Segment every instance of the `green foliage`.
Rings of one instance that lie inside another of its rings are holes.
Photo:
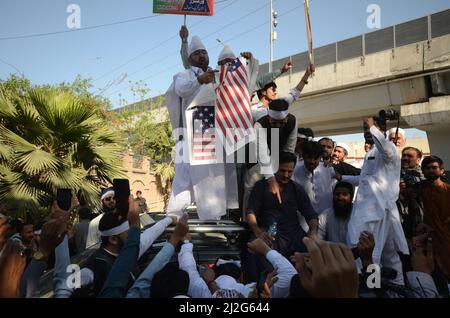
[[[78,77],[72,85],[64,83],[55,88],[48,85],[38,87],[32,86],[28,80],[14,76],[7,80],[0,82],[0,202],[12,204],[23,210],[37,210],[50,205],[58,188],[70,188],[76,191],[80,190],[90,205],[97,205],[99,189],[115,177],[122,176],[121,167],[121,139],[108,125],[105,110],[108,104],[88,92],[90,82]]]
[[[164,195],[166,201],[167,201],[171,183],[174,176],[174,165],[172,159],[172,154],[175,144],[172,135],[172,129],[167,110],[161,107],[164,105],[164,98],[161,96],[156,99],[147,99],[145,98],[149,91],[148,87],[141,82],[137,82],[132,85],[131,90],[135,98],[139,98],[139,101],[131,105],[121,98],[121,104],[125,105],[129,105],[117,114],[123,136],[127,140],[126,148],[131,150],[135,155],[144,155],[151,158],[151,168],[160,179],[161,184],[158,188],[160,193]]]

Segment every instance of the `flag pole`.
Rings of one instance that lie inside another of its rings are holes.
[[[186,26],[186,22],[187,16],[185,13],[184,18],[184,26]]]
[[[304,0],[305,21],[306,25],[306,31],[308,43],[308,53],[309,61],[312,65],[314,62],[314,60],[312,46],[312,35],[310,18],[309,11],[309,0]]]

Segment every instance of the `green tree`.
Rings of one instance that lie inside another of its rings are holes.
[[[123,136],[127,141],[127,148],[132,150],[134,154],[139,155],[147,156],[151,158],[151,168],[158,179],[158,189],[164,198],[164,208],[166,208],[171,188],[171,184],[174,176],[174,164],[172,158],[172,153],[175,145],[172,136],[172,129],[167,110],[163,107],[165,99],[161,96],[155,99],[145,99],[149,92],[149,88],[141,82],[137,82],[132,85],[131,90],[135,99],[137,98],[138,102],[128,106],[122,110],[119,114]],[[128,104],[123,98],[121,104]]]
[[[88,203],[97,205],[99,188],[106,185],[115,177],[121,176],[121,141],[118,135],[110,129],[101,113],[105,106],[93,96],[73,89],[67,83],[55,88],[50,86],[32,87],[26,79],[12,77],[8,81],[0,82],[0,202],[14,204],[22,210],[32,210],[49,206],[58,188],[68,188],[81,191]]]

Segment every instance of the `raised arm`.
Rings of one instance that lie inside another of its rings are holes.
[[[297,118],[294,126],[295,128],[293,129],[288,137],[287,141],[283,148],[283,151],[286,152],[295,153],[295,149],[297,141],[297,131],[296,127],[298,127]]]
[[[139,251],[140,233],[139,207],[136,201],[135,202],[130,195],[129,200],[129,205],[128,220],[130,228],[128,231],[128,237],[119,255],[115,261],[102,289],[99,296],[101,298],[123,298],[126,294],[130,273],[137,263]]]
[[[256,90],[262,89],[264,86],[276,80],[279,76],[288,71],[293,67],[292,62],[288,61],[287,60],[281,69],[270,72],[263,74],[259,74],[256,81]]]
[[[385,138],[383,134],[374,124],[373,118],[368,118],[366,121],[370,129],[371,134],[372,134],[375,145],[375,146],[385,159],[390,160],[388,161],[395,159],[397,155],[396,147],[395,146],[392,142]]]
[[[187,214],[185,214],[180,220],[177,224],[174,231],[171,236],[169,242],[166,242],[163,247],[147,267],[142,273],[130,289],[127,294],[127,298],[150,298],[150,289],[151,283],[155,274],[163,268],[169,262],[175,251],[176,247],[186,234],[189,228],[187,222]]]
[[[53,288],[54,298],[70,298],[73,292],[73,288],[67,287],[67,279],[70,274],[67,271],[68,266],[71,264],[70,260],[70,256],[67,236],[65,236],[64,240],[56,247],[55,252],[55,264],[53,282]]]
[[[150,248],[153,243],[165,230],[169,225],[176,223],[176,219],[175,215],[170,217],[166,217],[155,224],[151,227],[145,230],[141,235],[140,241],[139,258]]]
[[[182,25],[179,33],[181,40],[181,46],[180,53],[183,65],[185,69],[189,69],[190,65],[188,57],[188,42],[189,32],[186,26]]]
[[[257,136],[257,143],[258,148],[257,153],[257,160],[261,168],[261,173],[268,179],[274,176],[274,172],[272,168],[270,154],[269,149],[267,143],[267,130],[261,126],[261,125],[258,121],[254,126]]]
[[[277,272],[276,277],[278,278],[274,285],[272,286],[271,290],[271,294],[272,298],[286,298],[289,294],[290,283],[292,278],[297,272],[293,265],[284,257],[280,253],[276,251],[271,249],[262,239],[257,239],[247,244],[250,250],[266,258]]]
[[[308,84],[308,80],[311,75],[312,74],[313,74],[315,70],[315,66],[311,63],[307,68],[302,78],[295,88],[293,88],[285,98],[285,99],[289,104],[290,105],[296,100],[299,98],[302,91],[305,85]]]
[[[194,298],[211,298],[212,296],[211,292],[203,278],[200,275],[197,269],[197,265],[193,255],[193,243],[187,243],[182,245],[178,258],[179,264],[181,269],[187,272],[189,276],[189,295]]]

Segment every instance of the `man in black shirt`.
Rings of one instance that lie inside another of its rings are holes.
[[[337,143],[334,149],[332,156],[332,164],[335,171],[342,175],[360,175],[361,171],[361,169],[355,167],[345,162],[345,158],[346,159],[348,155],[349,149],[348,145],[347,145],[343,143]]]
[[[269,182],[266,178],[261,180],[256,183],[252,191],[248,202],[247,215],[246,219],[253,235],[250,241],[255,237],[263,239],[267,244],[287,258],[297,252],[306,252],[306,248],[303,244],[302,240],[307,234],[310,238],[317,239],[318,223],[318,215],[314,210],[308,197],[304,189],[298,184],[291,179],[296,163],[296,156],[292,153],[280,152],[279,168],[275,175],[280,188],[281,204],[277,197],[269,190],[267,184]],[[248,254],[248,259],[246,277],[246,281],[256,281],[262,271],[271,268],[270,264],[264,259],[256,255]],[[300,224],[298,216],[298,211],[302,214],[308,223],[310,229],[308,234],[305,233]]]

